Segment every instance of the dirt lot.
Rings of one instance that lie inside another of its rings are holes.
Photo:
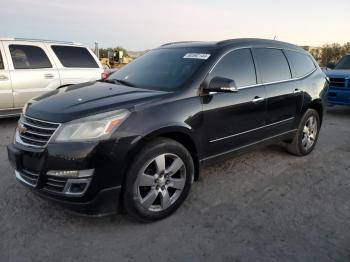
[[[189,198],[183,207],[168,219],[152,224],[137,224],[120,215],[102,218],[95,218],[76,216],[32,194],[17,182],[7,160],[5,145],[11,142],[13,130],[17,120],[0,120],[0,261],[181,261],[337,261],[350,261],[350,108],[332,108],[328,112],[316,150],[309,156],[300,158],[288,155],[281,146],[276,145],[247,154],[207,169],[203,170],[200,181],[194,184]]]

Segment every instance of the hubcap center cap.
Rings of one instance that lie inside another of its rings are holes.
[[[158,177],[158,181],[157,185],[160,186],[164,186],[166,184],[166,180],[164,176],[159,178]]]

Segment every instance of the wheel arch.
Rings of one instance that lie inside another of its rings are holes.
[[[181,144],[188,150],[192,157],[194,163],[195,171],[194,176],[194,180],[197,181],[199,177],[199,168],[200,170],[199,163],[198,148],[197,146],[191,130],[185,127],[179,126],[168,126],[154,130],[146,135],[140,138],[136,144],[129,152],[127,156],[127,167],[131,164],[136,154],[148,143],[155,138],[162,137],[171,139]]]
[[[324,114],[324,106],[321,100],[314,100],[312,101],[311,101],[308,108],[311,109],[313,109],[317,111],[319,115],[321,123],[321,125],[323,120]]]

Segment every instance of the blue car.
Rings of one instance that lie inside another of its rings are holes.
[[[328,77],[330,81],[330,85],[328,90],[327,99],[329,105],[350,105],[350,54],[345,55],[337,64],[333,70],[326,70],[325,73]]]

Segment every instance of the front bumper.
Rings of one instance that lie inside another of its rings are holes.
[[[123,167],[118,155],[114,153],[114,144],[111,140],[110,142],[81,143],[49,144],[45,149],[39,150],[26,148],[19,144],[12,144],[7,147],[8,157],[15,170],[16,177],[26,186],[43,197],[54,201],[76,212],[92,215],[103,215],[117,212],[120,196],[123,173]],[[77,178],[72,179],[67,178],[48,176],[47,172],[51,170],[91,170],[95,171],[91,177]],[[81,194],[67,194],[67,185],[72,184],[72,182],[83,183],[85,187]]]

